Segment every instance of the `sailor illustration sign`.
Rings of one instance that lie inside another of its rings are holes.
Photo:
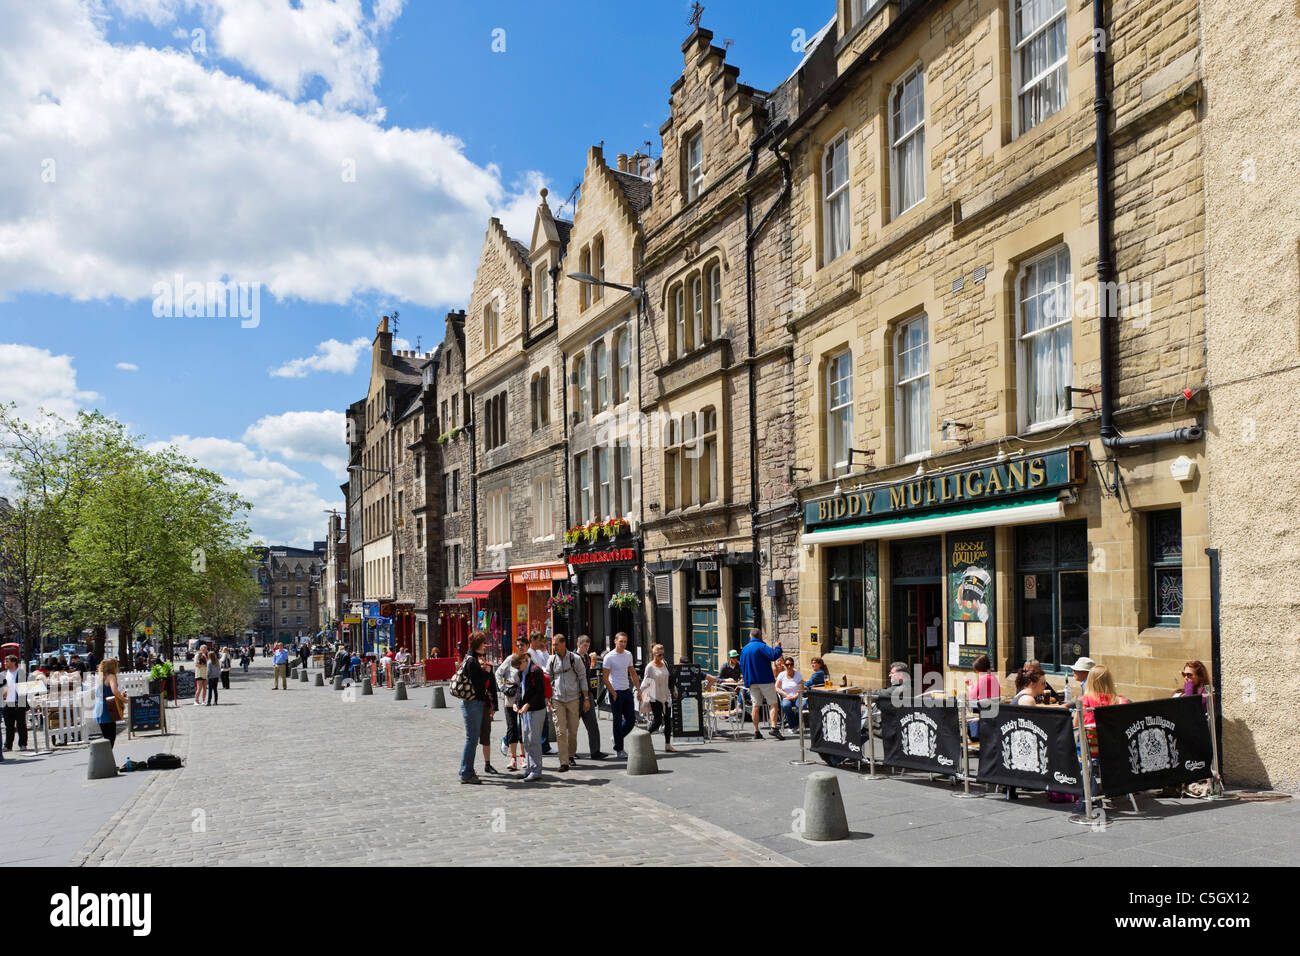
[[[990,528],[952,533],[947,536],[947,569],[949,584],[949,640],[952,646],[949,661],[961,667],[970,667],[978,656],[988,654],[991,660],[996,660],[995,530]]]
[[[1094,710],[1103,791],[1108,796],[1193,782],[1212,776],[1212,749],[1204,697],[1191,696],[1101,707]]]
[[[1003,705],[980,716],[978,733],[980,745],[978,781],[986,783],[1082,795],[1082,779],[1075,741],[1072,713],[1063,709]]]

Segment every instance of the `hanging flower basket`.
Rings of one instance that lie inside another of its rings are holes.
[[[614,595],[609,602],[609,607],[616,610],[636,611],[640,605],[640,599],[636,595],[626,591],[622,591]]]
[[[575,603],[573,595],[568,592],[562,591],[555,594],[549,599],[547,607],[548,612],[562,616],[568,616],[572,609]]]

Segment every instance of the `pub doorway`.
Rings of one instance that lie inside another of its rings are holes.
[[[893,630],[894,653],[890,659],[908,664],[908,676],[915,682],[917,674],[921,674],[922,686],[914,689],[919,693],[923,688],[942,686],[943,661],[942,606],[941,584],[937,581],[930,583],[895,584],[893,590],[894,625]],[[939,674],[938,680],[928,677],[932,673]]]

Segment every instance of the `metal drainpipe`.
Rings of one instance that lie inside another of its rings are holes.
[[[569,454],[569,413],[567,399],[567,354],[560,349],[561,373],[563,444],[562,457],[562,470],[564,478],[565,521],[564,526],[566,531],[572,526],[570,508],[570,478],[568,470]]]
[[[760,537],[757,518],[759,489],[757,450],[758,437],[754,357],[756,350],[756,335],[754,310],[753,251],[756,238],[790,194],[792,186],[789,162],[776,148],[773,137],[783,129],[783,124],[770,129],[753,144],[747,176],[752,177],[757,168],[760,150],[770,141],[772,151],[781,166],[783,180],[781,192],[756,225],[752,225],[752,196],[748,190],[745,194],[745,266],[747,345],[747,386],[749,406],[750,476],[750,490],[749,511],[751,523],[751,605],[754,611],[754,626],[763,627],[760,549]]]
[[[1093,0],[1094,44],[1093,56],[1094,66],[1096,141],[1098,249],[1099,316],[1101,383],[1101,417],[1100,434],[1104,447],[1111,447],[1111,442],[1118,437],[1114,424],[1112,367],[1113,359],[1111,342],[1114,317],[1112,313],[1113,299],[1104,291],[1113,287],[1114,267],[1111,233],[1111,148],[1109,128],[1110,106],[1106,83],[1107,63],[1104,0]]]

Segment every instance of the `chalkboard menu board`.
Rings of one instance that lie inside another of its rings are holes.
[[[195,674],[193,671],[181,670],[175,671],[176,696],[178,701],[193,698],[197,690]]]
[[[703,669],[696,664],[678,664],[670,666],[670,672],[675,688],[675,693],[672,711],[673,733],[676,737],[699,737],[704,735],[702,702],[705,681]]]
[[[165,718],[163,712],[163,699],[161,693],[153,694],[134,695],[129,698],[129,734],[140,731],[161,729],[165,731]]]

